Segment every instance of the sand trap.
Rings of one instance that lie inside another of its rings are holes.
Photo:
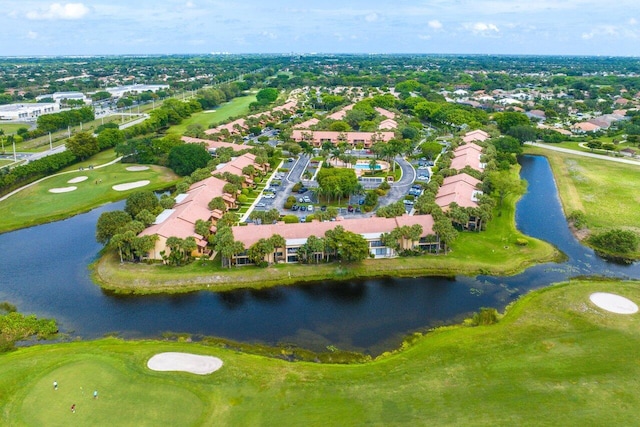
[[[132,172],[139,171],[144,171],[150,169],[148,166],[131,166],[126,168],[127,171],[134,171]]]
[[[212,113],[217,111],[215,110],[207,110],[203,111],[203,113]]]
[[[86,176],[80,176],[73,178],[68,181],[67,182],[71,184],[78,183],[82,182],[88,179],[88,177]]]
[[[151,182],[148,180],[142,180],[144,181],[140,181],[127,183],[111,186],[116,191],[125,191],[131,189],[145,186],[149,184]]]
[[[181,371],[201,375],[206,375],[218,370],[222,367],[223,363],[221,359],[215,357],[198,355],[188,353],[170,352],[166,352],[157,354],[150,358],[147,364],[148,368],[155,371]]]
[[[630,300],[624,297],[615,294],[605,293],[594,293],[590,295],[590,300],[597,306],[608,311],[619,314],[633,314],[638,312],[638,306]]]
[[[57,188],[53,188],[48,190],[49,192],[54,193],[64,193],[73,191],[77,189],[77,187],[73,186],[68,186],[70,187]]]

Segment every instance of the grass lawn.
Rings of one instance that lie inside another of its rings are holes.
[[[500,323],[486,327],[444,327],[415,340],[412,345],[364,364],[342,365],[289,362],[196,343],[143,341],[129,342],[113,339],[29,347],[0,355],[0,425],[307,425],[470,425],[485,426],[506,425],[531,426],[636,425],[640,396],[640,366],[636,350],[640,347],[640,315],[618,315],[599,309],[588,300],[592,292],[614,292],[640,304],[640,282],[608,282],[582,281],[553,286],[527,295],[510,308]],[[181,351],[220,357],[225,364],[218,372],[203,376],[177,372],[154,372],[145,367],[148,358],[162,351]],[[90,396],[95,388],[100,394],[96,401]],[[74,402],[78,411],[73,415],[69,408]],[[53,380],[59,382],[58,392],[52,389]]]
[[[150,170],[133,172],[125,170],[130,164],[118,163],[107,167],[98,169],[79,171],[76,164],[75,172],[52,177],[47,179],[12,196],[0,203],[0,233],[65,218],[75,214],[89,210],[103,204],[125,198],[133,192],[143,190],[153,190],[166,188],[179,179],[169,169],[150,165]],[[150,185],[127,191],[116,191],[112,189],[113,185],[126,183],[147,180],[151,181]],[[55,194],[48,191],[53,188],[62,188],[72,186],[78,187],[75,191]],[[68,183],[72,178],[86,176],[87,180],[77,183]]]
[[[0,123],[0,128],[3,132],[4,130],[4,135],[10,135],[14,134],[21,128],[25,128],[29,129],[30,125],[29,124],[21,123]]]
[[[194,124],[201,124],[206,130],[213,124],[218,124],[232,117],[247,114],[249,110],[249,104],[255,101],[256,99],[255,95],[241,97],[235,98],[228,102],[216,108],[215,112],[199,112],[186,119],[179,125],[171,127],[167,132],[169,134],[176,134],[183,135],[189,125]]]
[[[526,153],[543,155],[549,159],[559,190],[560,196],[566,215],[578,209],[586,214],[588,228],[593,232],[599,232],[606,229],[617,228],[631,229],[640,234],[640,211],[637,206],[640,201],[640,167],[636,166],[578,156],[531,147],[527,147]]]

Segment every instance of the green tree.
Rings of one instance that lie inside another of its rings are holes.
[[[127,213],[123,211],[108,211],[101,214],[96,224],[96,240],[102,244],[107,244],[112,237],[116,234],[119,229],[131,221],[132,217]]]
[[[627,254],[635,252],[637,249],[639,240],[638,235],[631,231],[619,229],[614,229],[594,236],[589,239],[589,240],[594,246],[604,252],[616,254]]]
[[[99,152],[100,149],[96,138],[90,132],[79,132],[67,140],[66,147],[73,155],[82,160],[86,159]]]
[[[97,139],[98,146],[100,150],[104,150],[108,148],[112,148],[116,146],[125,142],[125,137],[123,132],[118,129],[108,128],[99,133]]]
[[[160,212],[160,206],[159,201],[155,194],[151,191],[139,191],[131,194],[126,201],[124,211],[128,213],[133,219],[143,210],[156,214]]]
[[[256,95],[256,100],[260,105],[264,105],[272,103],[276,101],[278,97],[278,90],[274,88],[266,88],[259,91]]]
[[[498,197],[498,207],[501,208],[505,197],[511,194],[523,194],[526,190],[526,181],[514,178],[508,171],[496,171],[490,173],[488,177],[488,183],[491,193]]]
[[[177,175],[184,176],[189,175],[197,169],[206,167],[211,158],[211,156],[203,146],[198,144],[183,144],[171,148],[168,157],[168,166],[175,171]]]

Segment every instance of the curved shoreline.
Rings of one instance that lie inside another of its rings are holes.
[[[146,295],[151,294],[172,294],[204,291],[220,292],[244,288],[256,289],[319,282],[330,280],[349,280],[394,277],[398,278],[430,276],[451,277],[458,275],[473,276],[481,274],[504,276],[515,275],[537,264],[562,261],[564,255],[554,248],[549,252],[538,258],[525,259],[520,263],[508,266],[483,264],[470,262],[453,265],[458,260],[449,258],[445,255],[424,255],[419,257],[399,258],[380,260],[367,260],[359,264],[349,265],[337,263],[306,265],[294,264],[276,265],[266,268],[260,268],[251,266],[233,267],[228,272],[216,271],[208,274],[201,270],[186,272],[180,268],[168,267],[157,264],[120,264],[115,254],[104,254],[90,266],[92,280],[103,289],[118,294]],[[163,278],[158,269],[174,269],[172,278]]]

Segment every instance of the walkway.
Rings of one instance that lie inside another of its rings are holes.
[[[47,176],[38,180],[28,184],[13,191],[4,196],[0,197],[0,202],[6,200],[11,196],[25,189],[35,185],[50,178],[61,175],[73,173],[77,173],[79,170],[69,170],[71,171],[66,171]],[[92,167],[96,169],[112,165],[120,161],[123,158],[121,157],[116,158],[116,159],[104,164]]]
[[[586,157],[608,161],[621,163],[628,164],[636,166],[640,166],[640,162],[638,160],[634,160],[623,158],[605,156],[600,154],[591,153],[578,151],[576,150],[564,148],[542,143],[542,144],[530,142],[525,142],[525,145],[561,152],[574,155]]]

